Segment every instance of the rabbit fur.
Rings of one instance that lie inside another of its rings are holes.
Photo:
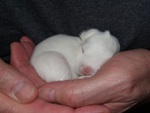
[[[31,57],[30,63],[35,69],[40,77],[47,82],[58,81],[73,79],[82,78],[92,76],[97,72],[104,63],[120,50],[120,45],[118,40],[115,36],[111,35],[109,31],[106,31],[102,32],[97,29],[90,29],[82,32],[79,37],[71,36],[66,35],[62,34],[55,35],[48,38],[43,41],[36,46]]]

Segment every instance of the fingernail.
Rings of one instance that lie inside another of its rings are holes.
[[[12,92],[15,99],[20,102],[26,102],[27,101],[32,97],[35,90],[35,88],[31,83],[24,81],[17,81],[14,87],[13,88],[13,92]]]
[[[22,42],[29,42],[28,37],[26,36],[22,36],[20,40]]]
[[[22,38],[21,37],[20,42],[27,42]]]
[[[39,90],[39,94],[40,98],[41,98],[48,101],[53,102],[55,102],[55,91],[53,89],[49,88],[44,88]]]

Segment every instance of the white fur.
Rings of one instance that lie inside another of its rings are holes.
[[[82,32],[80,36],[80,38],[66,35],[56,35],[48,38],[36,46],[30,61],[32,65],[36,70],[40,77],[47,82],[56,81],[66,80],[70,79],[74,79],[79,77],[79,75],[84,75],[81,73],[83,68],[87,66],[92,68],[92,73],[90,73],[90,76],[95,74],[100,67],[110,58],[116,53],[119,52],[120,46],[118,41],[115,37],[111,35],[109,31],[101,32],[99,30],[95,29],[90,29],[90,30]]]
[[[83,66],[87,66],[92,68],[93,70],[90,75],[94,75],[101,66],[116,53],[119,52],[120,48],[120,45],[118,41],[115,37],[111,35],[109,31],[102,32],[97,30],[98,29],[91,29],[85,32],[81,33],[80,37],[82,38],[80,39],[87,39],[82,42],[81,47],[83,48],[84,52],[79,58],[78,56],[77,68],[76,68],[79,75],[82,75],[81,71],[83,67]],[[86,37],[88,38],[85,38]]]

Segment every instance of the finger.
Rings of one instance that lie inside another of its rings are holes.
[[[23,103],[28,103],[32,101],[36,98],[37,94],[37,90],[35,86],[28,80],[24,77],[23,78],[23,74],[16,70],[14,68],[0,60],[0,91],[2,92],[11,98],[18,102]]]
[[[0,105],[0,113],[75,113],[72,111],[74,111],[73,109],[65,106],[53,104],[44,102],[43,100],[39,99],[37,99],[31,103],[27,104],[22,104],[18,103],[7,97],[7,96],[0,92],[0,100],[1,98]]]
[[[12,65],[17,68],[20,67],[24,66],[29,64],[29,58],[25,49],[19,42],[13,42],[11,45],[11,63],[10,61],[11,65]]]
[[[112,113],[122,113],[126,111],[132,107],[137,103],[134,102],[115,102],[111,103],[107,103],[103,105],[107,106],[107,108],[109,108],[111,112]]]
[[[22,42],[28,42],[33,46],[35,46],[34,42],[28,37],[26,36],[22,36],[20,40]]]
[[[26,51],[29,58],[31,57],[33,50],[35,46],[35,45],[32,40],[25,36],[23,36],[20,40],[21,43],[24,47]]]
[[[99,92],[97,89],[99,89],[98,83],[95,79],[91,78],[83,78],[85,79],[73,80],[71,81],[55,82],[47,84],[39,89],[39,97],[47,101],[60,103],[66,105],[73,107],[78,107],[88,105],[95,104],[99,104],[104,102],[106,100],[102,99],[101,100],[102,101],[98,101],[101,99],[98,98],[103,98],[103,97],[105,94],[104,93],[100,91],[102,96],[97,98],[97,96]]]
[[[21,72],[25,74],[26,77],[30,80],[38,87],[42,85],[43,83],[44,85],[44,81],[39,78],[39,77],[35,70],[30,64],[29,58],[25,49],[22,44],[18,43],[19,42],[15,42],[11,44],[11,65],[12,65]]]
[[[18,66],[19,66],[19,68],[22,63],[23,60],[25,63],[29,63],[29,59],[31,56],[35,45],[34,44],[28,37],[24,36],[23,36],[20,41],[21,41],[21,43],[15,42],[11,44],[11,52],[13,56],[12,60],[11,61],[12,65],[16,66],[14,67]],[[20,64],[20,60],[21,58],[21,62]],[[23,56],[24,59],[22,59]]]
[[[78,108],[75,110],[75,113],[112,113],[110,111],[106,106],[102,105],[92,105],[90,106],[86,106]]]

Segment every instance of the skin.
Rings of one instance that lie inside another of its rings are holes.
[[[137,50],[132,50],[118,53],[102,66],[102,68],[98,71],[96,75],[90,78],[86,78],[78,80],[67,81],[57,82],[53,82],[45,85],[41,87],[39,96],[44,99],[51,102],[56,102],[65,105],[78,108],[78,107],[90,105],[102,105],[107,107],[110,109],[111,113],[121,113],[126,110],[130,108],[136,104],[144,100],[149,100],[150,92],[150,52],[149,50],[139,49],[135,49]]]
[[[34,48],[34,44],[30,39],[26,37],[22,37],[20,43],[18,42],[14,42],[11,46],[11,65],[9,65],[0,60],[0,108],[0,112],[3,113],[90,113],[108,113],[109,111],[110,110],[106,107],[101,105],[92,105],[88,106],[80,107],[76,109],[67,106],[54,103],[50,103],[42,99],[37,96],[39,92],[38,91],[39,88],[46,84],[46,83],[39,78],[33,67],[29,64],[29,60],[31,55]],[[23,82],[26,87],[22,89],[23,84]]]

